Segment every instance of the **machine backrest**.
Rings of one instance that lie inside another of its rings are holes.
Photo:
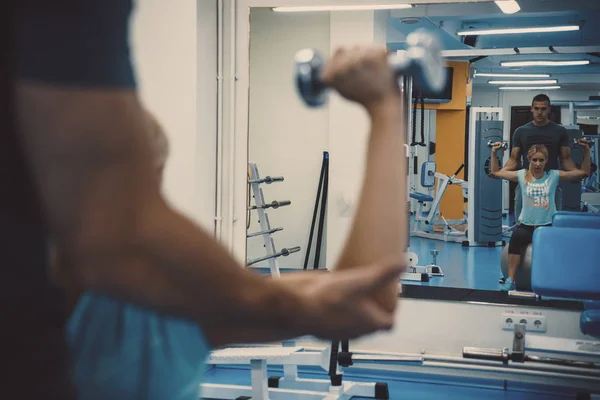
[[[575,225],[568,225],[571,227],[560,227],[554,226],[537,228],[534,232],[532,246],[531,282],[533,291],[538,295],[583,300],[600,300],[600,245],[600,229],[581,228]],[[568,224],[568,219],[560,223]]]
[[[581,212],[559,212],[554,215],[552,225],[555,227],[570,227],[574,228],[576,227],[594,229],[600,229],[600,214],[589,213]]]
[[[421,173],[421,186],[425,188],[433,187],[435,185],[435,181],[436,163],[432,161],[427,161],[422,164]]]

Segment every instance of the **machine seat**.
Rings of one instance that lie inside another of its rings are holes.
[[[420,202],[433,202],[434,198],[431,196],[430,195],[418,192],[411,192],[410,195],[410,197],[419,201]]]

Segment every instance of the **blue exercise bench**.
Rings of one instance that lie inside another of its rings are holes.
[[[512,351],[507,347],[500,349],[491,349],[472,347],[463,347],[463,358],[468,358],[501,361],[505,364],[512,362],[520,363],[529,362],[547,363],[588,368],[595,370],[600,360],[600,292],[600,246],[586,246],[587,242],[594,244],[600,243],[600,218],[574,213],[557,213],[554,218],[552,226],[539,227],[534,231],[532,244],[531,265],[531,282],[535,295],[584,301],[584,309],[580,316],[580,330],[583,335],[587,335],[591,338],[564,338],[537,334],[527,330],[527,320],[514,323]],[[576,398],[589,399],[589,393],[583,392]],[[539,357],[535,353],[551,354],[551,357]],[[599,391],[600,386],[595,386],[592,390]]]
[[[531,279],[533,291],[541,296],[576,299],[584,301],[584,309],[580,318],[580,326],[582,333],[600,339],[600,245],[600,217],[589,213],[567,212],[559,212],[553,217],[553,226],[537,228],[534,232],[532,246],[532,254]]]

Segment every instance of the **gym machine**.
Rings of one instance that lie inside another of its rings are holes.
[[[590,157],[592,165],[591,174],[589,178],[585,180],[584,186],[582,189],[583,193],[587,192],[596,193],[600,192],[600,174],[597,169],[599,161],[598,150],[599,152],[599,144],[597,135],[583,135],[583,138],[587,139],[590,146]]]
[[[428,194],[411,191],[409,196],[419,203],[415,217],[415,224],[410,236],[414,236],[461,243],[464,247],[479,246],[493,247],[503,245],[502,206],[503,183],[489,176],[491,146],[496,142],[502,142],[504,151],[509,147],[504,141],[502,114],[502,108],[494,108],[472,107],[470,111],[469,144],[469,182],[456,178],[464,166],[462,166],[450,177],[435,171],[435,163],[426,162],[421,165],[421,185],[425,188],[433,187],[436,177],[438,182],[435,198]],[[447,221],[439,211],[440,201],[446,190],[453,183],[461,186],[464,199],[468,202],[468,210],[462,220]],[[451,225],[467,224],[466,233],[450,227]],[[423,216],[424,203],[431,203],[431,209]],[[444,225],[444,231],[439,233],[435,231],[435,225]]]
[[[503,142],[505,150],[508,146],[504,141],[504,131],[503,110],[499,107],[470,107],[469,124],[468,192],[469,196],[468,211],[468,227],[466,240],[462,243],[464,247],[479,246],[493,247],[506,244],[503,239],[502,210],[503,181],[490,177],[489,173],[491,156],[491,145],[496,142]],[[503,161],[499,159],[499,165],[503,165]]]
[[[429,188],[434,186],[437,178],[437,185],[435,198],[429,194],[411,191],[409,196],[417,201],[418,205],[415,215],[415,223],[414,228],[411,232],[411,236],[462,243],[466,237],[465,232],[452,228],[451,225],[456,225],[467,224],[468,220],[466,214],[461,220],[446,220],[440,212],[440,206],[441,200],[450,185],[461,185],[464,200],[468,199],[468,191],[467,182],[456,177],[464,167],[463,163],[451,177],[436,171],[436,163],[429,161],[422,163],[421,176],[421,185],[425,188]],[[434,227],[440,225],[444,226],[444,232],[436,232]],[[425,202],[431,204],[429,211],[424,215]]]
[[[225,349],[211,352],[207,364],[250,365],[252,386],[210,384],[206,383],[201,386],[202,398],[232,399],[249,398],[253,400],[285,399],[332,400],[348,399],[354,396],[382,399],[390,398],[386,383],[374,383],[342,382],[342,369],[361,362],[412,363],[421,363],[421,357],[394,357],[378,355],[367,355],[359,356],[349,352],[347,341],[342,341],[342,352],[338,352],[340,342],[335,342],[324,350],[312,351],[295,345],[296,341],[287,341],[280,347],[250,347]],[[389,61],[398,75],[400,83],[407,81],[400,78],[409,74],[423,86],[433,91],[439,91],[444,87],[446,76],[443,70],[443,61],[440,55],[440,44],[434,35],[423,31],[415,31],[407,37],[409,49],[403,53],[390,55]],[[311,48],[297,53],[296,58],[297,88],[303,100],[308,106],[317,107],[325,104],[327,88],[320,78],[324,59]],[[298,379],[298,365],[317,366],[329,371],[331,380]],[[265,203],[259,187],[253,187],[258,202],[256,208],[261,219],[261,231],[266,232],[272,231],[265,212]],[[271,232],[265,233],[265,245],[270,253],[273,277],[278,278],[279,274]],[[267,365],[284,365],[284,378],[269,379],[267,375]],[[251,165],[251,180],[261,181],[256,167]]]
[[[562,192],[561,211],[567,211],[576,212],[581,210],[581,180],[574,181],[563,181],[559,182],[559,186]],[[571,150],[571,160],[577,165],[581,165],[583,158],[583,149],[577,144],[578,140],[582,138],[582,132],[578,126],[574,125],[575,126],[565,126],[569,139],[569,146]],[[559,163],[559,168],[563,168]]]

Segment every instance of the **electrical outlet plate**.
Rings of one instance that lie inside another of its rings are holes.
[[[525,325],[526,331],[533,332],[546,332],[547,329],[545,316],[541,312],[519,311],[514,311],[507,311],[502,314],[502,329],[513,331],[515,323],[520,323]]]

